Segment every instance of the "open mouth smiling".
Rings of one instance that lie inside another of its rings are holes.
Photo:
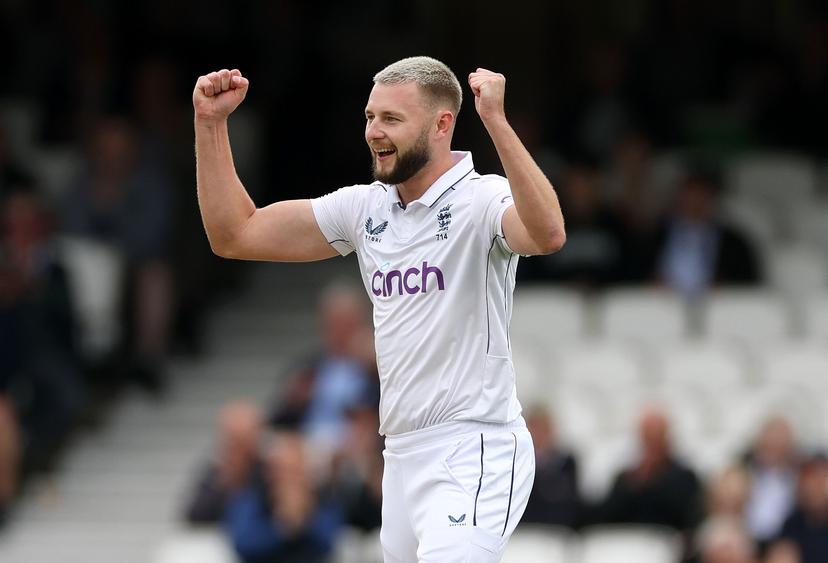
[[[396,153],[396,149],[392,148],[381,148],[379,149],[375,149],[374,151],[376,155],[378,160],[381,161],[385,160],[389,158]]]

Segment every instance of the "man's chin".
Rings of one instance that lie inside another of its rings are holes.
[[[392,184],[395,182],[392,182],[394,175],[394,167],[387,167],[382,170],[379,169],[375,161],[373,168],[373,173],[374,179],[380,182],[387,184]]]

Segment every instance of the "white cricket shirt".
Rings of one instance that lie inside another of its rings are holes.
[[[379,433],[389,436],[452,421],[467,420],[508,423],[522,412],[516,394],[508,333],[518,256],[507,246],[500,223],[504,212],[513,202],[506,178],[475,173],[471,153],[452,152],[455,164],[418,199],[404,208],[395,186],[379,183],[350,186],[311,201],[320,230],[342,256],[356,250],[364,285],[373,304],[376,350],[381,389]]]

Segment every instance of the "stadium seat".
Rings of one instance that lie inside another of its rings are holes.
[[[684,389],[676,387],[666,387],[662,386],[658,389],[651,391],[645,400],[660,407],[667,414],[670,424],[670,432],[678,447],[679,452],[692,453],[686,446],[698,443],[703,437],[715,433],[715,418],[714,414],[716,410],[707,396],[701,393],[693,393],[694,389]],[[641,406],[637,412],[641,413]]]
[[[727,425],[722,432],[730,443],[748,445],[755,437],[757,431],[767,419],[773,416],[783,416],[790,421],[797,435],[798,440],[805,448],[816,447],[824,447],[826,423],[824,399],[811,392],[805,387],[791,383],[768,382],[745,395],[742,400],[734,403],[729,410],[726,419]]]
[[[631,465],[635,458],[637,447],[632,434],[624,436],[618,436],[588,444],[580,444],[576,450],[579,461],[578,468],[579,486],[583,497],[591,502],[598,502],[604,498],[612,486],[615,478],[620,471]]]
[[[822,203],[805,205],[798,206],[790,211],[788,220],[793,240],[819,248],[824,251],[828,246],[828,203],[823,201]]]
[[[828,346],[828,290],[818,295],[811,296],[803,302],[803,306],[804,330],[806,339],[818,345]]]
[[[797,298],[825,291],[828,287],[828,252],[823,248],[815,247],[808,244],[801,243],[793,245],[777,246],[768,249],[766,262],[771,286],[776,290],[787,296]],[[822,220],[828,226],[828,214]]]
[[[659,378],[665,386],[673,387],[701,389],[706,393],[715,393],[722,390],[737,389],[745,385],[747,381],[743,357],[732,348],[724,345],[707,342],[688,342],[678,346],[662,350],[658,367]]]
[[[63,236],[59,242],[60,256],[67,271],[72,301],[75,305],[80,329],[80,340],[82,349],[89,357],[97,359],[112,351],[120,336],[120,322],[119,318],[124,271],[124,259],[116,248],[85,238]]]
[[[533,525],[520,525],[513,534],[508,544],[500,563],[573,563],[576,559],[577,540],[572,532],[562,528]]]
[[[712,293],[705,304],[703,327],[704,335],[714,343],[733,343],[752,349],[760,348],[765,345],[787,339],[791,334],[791,311],[777,293],[759,290],[739,289],[721,289]]]
[[[549,389],[550,384],[554,382],[555,372],[550,367],[548,362],[542,362],[545,356],[539,344],[534,342],[517,339],[511,342],[511,349],[516,378],[517,395],[524,407],[534,403],[544,403],[543,396]]]
[[[78,152],[71,149],[54,148],[49,150],[41,149],[35,153],[33,169],[38,185],[42,187],[49,196],[58,202],[70,184],[82,168],[82,160]]]
[[[767,382],[773,384],[784,384],[788,383],[812,390],[817,394],[824,393],[828,397],[828,348],[810,345],[790,345],[771,348],[765,351],[761,362]]]
[[[347,527],[339,532],[332,557],[332,563],[382,563],[383,559],[381,546],[379,542],[379,532],[365,534],[367,533],[355,528]]]
[[[383,554],[380,539],[380,530],[376,529],[365,536],[363,556],[361,563],[383,563]]]
[[[739,229],[752,242],[760,249],[768,248],[779,241],[781,227],[779,218],[774,216],[762,203],[748,198],[735,196],[727,196],[722,203],[722,213],[725,223]]]
[[[0,101],[0,121],[7,137],[8,146],[12,148],[14,157],[23,161],[27,161],[32,158],[35,151],[36,138],[42,117],[42,108],[38,107],[34,100],[22,98],[7,98]]]
[[[680,451],[690,451],[700,443],[717,440],[725,424],[724,417],[728,416],[728,409],[733,402],[742,400],[748,387],[746,359],[730,347],[709,343],[695,342],[664,350],[657,367],[660,377],[660,391],[668,397],[676,415],[677,438],[680,442]]]
[[[551,344],[562,344],[583,338],[587,328],[584,298],[581,293],[574,290],[558,288],[519,287],[515,292],[510,332],[513,340],[523,339],[547,346]]]
[[[600,526],[585,530],[583,535],[581,563],[674,563],[681,559],[681,540],[677,533],[659,527],[631,526]]]
[[[648,289],[625,289],[607,292],[600,307],[600,332],[605,338],[626,340],[654,348],[681,341],[687,335],[687,323],[683,304],[676,294],[668,291]]]
[[[646,380],[643,364],[639,355],[622,342],[598,340],[594,341],[585,341],[561,351],[559,355],[558,371],[562,382],[588,385],[603,389],[636,388],[641,386]]]
[[[237,559],[221,530],[182,530],[164,542],[158,549],[151,563],[235,563]]]
[[[614,423],[616,403],[611,393],[586,385],[564,383],[546,393],[545,397],[556,420],[559,436],[564,443],[581,448],[587,448],[618,433],[617,427]]]
[[[811,200],[816,194],[818,179],[817,169],[813,161],[807,158],[780,153],[753,153],[736,159],[729,167],[726,180],[729,187],[739,196],[760,201],[771,209],[782,209],[788,206]]]

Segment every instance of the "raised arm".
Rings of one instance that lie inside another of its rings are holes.
[[[503,214],[502,227],[509,247],[517,253],[526,255],[549,254],[560,250],[566,239],[563,216],[557,196],[551,184],[537,165],[506,119],[504,109],[505,79],[503,75],[480,68],[469,76],[469,83],[475,96],[475,107],[494,144],[511,187],[514,205]]]
[[[195,130],[198,198],[203,222],[212,249],[218,256],[249,260],[288,261],[308,261],[324,259],[338,255],[319,229],[309,200],[280,201],[258,210],[236,173],[231,151],[228,130],[228,117],[245,98],[249,85],[248,79],[243,77],[240,71],[226,69],[199,77],[194,89]]]

